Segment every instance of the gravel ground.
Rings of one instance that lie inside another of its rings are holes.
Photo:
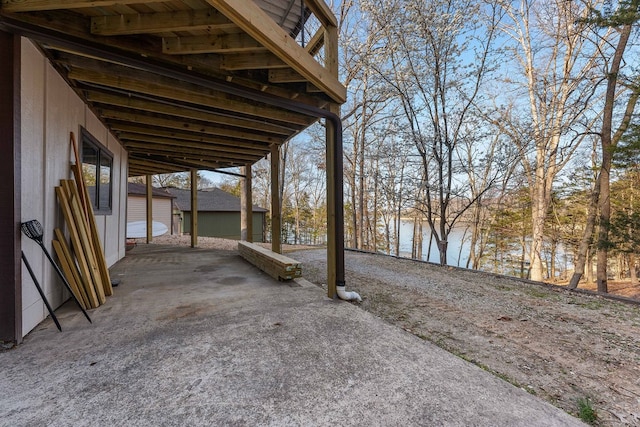
[[[346,252],[345,259],[347,289],[359,292],[363,298],[360,307],[405,330],[437,345],[548,401],[574,415],[579,415],[579,401],[587,400],[598,416],[593,425],[610,426],[640,426],[640,306],[533,284],[492,274],[455,269],[378,255]],[[284,246],[283,251],[303,264],[304,278],[320,285],[326,283],[326,250]],[[223,239],[199,238],[199,247],[235,250],[238,242]],[[164,236],[154,239],[154,243],[190,245],[189,236]]]
[[[362,308],[485,369],[575,415],[579,412],[578,400],[587,399],[597,414],[595,425],[610,426],[627,425],[640,427],[640,306],[550,288],[490,274],[443,267],[378,255],[347,252],[345,258],[347,290],[355,290],[363,296]],[[304,278],[316,283],[326,283],[326,254],[324,250],[304,250],[287,254],[303,263]]]

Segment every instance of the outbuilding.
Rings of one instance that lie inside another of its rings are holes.
[[[213,237],[241,240],[241,198],[215,187],[207,189],[198,191],[197,197],[198,225],[197,230],[198,236]],[[167,192],[175,197],[174,204],[177,213],[181,219],[181,233],[191,233],[191,194],[190,190],[174,188],[167,188]],[[267,209],[257,206],[252,206],[252,241],[257,242],[263,242],[266,228],[266,217]]]
[[[173,234],[180,233],[180,219],[177,215],[174,219],[173,200],[175,197],[164,189],[152,187],[152,221],[165,227],[161,228],[167,230],[161,234]],[[129,182],[128,187],[127,214],[127,221],[128,229],[136,228],[135,225],[140,224],[146,224],[147,216],[147,200],[146,193],[147,189],[145,184],[133,183]],[[127,238],[132,238],[141,237],[127,232]]]

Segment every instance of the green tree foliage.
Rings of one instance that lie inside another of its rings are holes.
[[[610,225],[609,247],[617,251],[625,253],[640,253],[640,142],[640,125],[634,124],[616,149],[613,162],[615,167],[622,171],[619,179],[612,183],[612,215]]]

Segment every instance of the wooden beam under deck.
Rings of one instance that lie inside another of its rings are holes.
[[[133,173],[130,172],[129,176],[135,176],[139,175],[139,171],[145,168],[156,171],[152,174],[165,173],[184,172],[196,167],[202,170],[212,170],[230,166],[223,164],[216,164],[212,162],[201,162],[201,166],[196,162],[191,162],[185,161],[173,163],[151,157],[146,157],[130,156],[131,164],[130,168]],[[233,166],[239,166],[239,164]]]
[[[223,123],[229,126],[243,128],[249,130],[255,130],[280,136],[288,136],[293,132],[302,129],[302,126],[287,125],[278,125],[268,122],[264,119],[251,119],[205,111],[192,106],[174,104],[167,101],[164,103],[160,100],[156,101],[152,101],[135,97],[94,91],[84,91],[86,100],[94,104],[98,104],[96,108],[103,108],[103,103],[111,107],[124,107],[145,112],[158,113],[185,119],[190,119],[213,123]]]
[[[346,89],[339,81],[336,75],[321,65],[299,45],[263,11],[252,1],[240,0],[205,0],[211,5],[224,14],[241,28],[249,35],[272,52],[292,68],[305,77],[314,85],[320,88],[339,104],[346,101]],[[322,1],[315,1],[312,6],[319,14],[319,18],[335,18],[332,13],[326,11],[327,7]],[[326,24],[337,26],[337,23],[327,21]]]
[[[289,67],[285,69],[273,69],[269,70],[268,78],[270,83],[303,83],[307,80],[297,72]]]
[[[107,7],[116,5],[141,4],[157,3],[157,0],[2,0],[2,8],[9,12],[24,12],[46,10],[69,9],[75,9],[97,7]]]
[[[145,80],[138,76],[134,78],[123,75],[113,75],[95,71],[72,68],[67,75],[69,79],[140,93],[186,102],[263,118],[302,125],[308,125],[316,120],[305,116],[288,111],[246,102],[245,100],[239,100],[225,94],[187,84],[180,85],[175,81],[170,81],[156,75],[154,81]],[[136,74],[133,70],[129,74]]]
[[[130,157],[129,168],[129,176],[141,176],[150,174],[150,175],[166,173],[172,173],[183,172],[188,169],[180,165],[170,164],[155,161],[151,159],[146,159]]]
[[[223,55],[220,65],[221,69],[231,71],[269,69],[286,69],[291,67],[281,59],[272,53],[268,52],[263,53],[235,54]]]
[[[91,18],[91,34],[106,36],[163,33],[170,32],[193,31],[206,31],[211,34],[223,32],[227,34],[242,31],[225,16],[216,10],[211,8],[206,9],[142,14],[129,14],[110,16],[97,16]]]
[[[223,54],[252,53],[257,53],[268,52],[266,48],[249,36],[245,34],[226,34],[222,35],[186,36],[180,37],[163,37],[163,53],[173,55],[212,53]]]
[[[242,152],[245,150],[252,152],[268,150],[268,144],[256,142],[228,140],[228,139],[208,137],[200,134],[168,131],[151,127],[142,129],[138,126],[125,124],[112,124],[112,128],[119,137],[132,139],[144,137],[151,141],[161,144],[163,140],[170,141],[203,145],[216,146],[222,150],[227,149],[233,152]]]
[[[220,163],[225,162],[244,162],[257,160],[262,157],[259,153],[241,153],[229,151],[223,151],[212,148],[208,149],[200,148],[186,147],[178,142],[171,144],[160,144],[156,141],[150,142],[142,135],[139,139],[122,138],[123,145],[129,152],[148,155],[152,155],[156,154],[176,158],[206,159],[213,160]]]
[[[244,164],[244,161],[240,160],[221,159],[214,157],[211,158],[204,156],[198,158],[184,157],[175,158],[170,156],[165,156],[160,153],[150,156],[144,153],[139,153],[134,151],[130,151],[130,158],[133,159],[151,161],[166,165],[171,166],[175,169],[184,171],[185,170],[193,167],[204,168],[211,168],[234,167]],[[163,172],[157,172],[153,174],[162,173]]]
[[[111,109],[99,108],[100,116],[108,120],[117,120],[121,122],[130,123],[137,125],[152,126],[152,127],[194,132],[201,134],[232,138],[249,141],[257,141],[267,143],[272,143],[277,142],[281,139],[273,136],[232,129],[218,125],[205,124],[201,122],[191,122],[182,120],[178,120],[174,118],[156,117],[143,114],[138,114],[116,109]],[[116,129],[115,124],[113,129]]]

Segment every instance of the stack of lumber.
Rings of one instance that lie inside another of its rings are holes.
[[[77,181],[69,180],[60,180],[60,186],[55,188],[56,194],[65,219],[71,245],[67,241],[61,229],[55,229],[55,238],[53,245],[61,267],[78,300],[85,305],[85,309],[97,307],[106,302],[106,297],[113,294],[110,278],[92,210],[91,205],[87,204],[89,210],[88,214],[82,204]],[[83,191],[87,190],[83,187]]]
[[[302,265],[301,263],[286,256],[271,251],[258,245],[248,242],[240,241],[238,244],[238,249],[241,256],[249,262],[268,274],[272,277],[279,280],[289,280],[302,276]]]
[[[71,166],[75,180],[61,180],[59,185],[55,190],[64,218],[69,237],[68,241],[61,229],[54,229],[55,237],[52,243],[61,268],[77,299],[85,309],[94,308],[106,303],[106,296],[111,296],[113,291],[107,265],[88,192],[82,178],[81,167],[74,138],[72,133],[73,148],[76,153],[76,164]]]

